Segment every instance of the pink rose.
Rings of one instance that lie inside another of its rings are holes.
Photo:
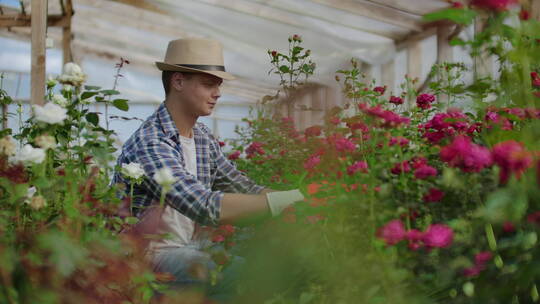
[[[430,109],[431,107],[431,102],[432,104],[435,100],[435,96],[434,95],[423,93],[425,94],[420,94],[417,98],[417,106],[422,109]]]
[[[442,224],[431,224],[428,228],[423,237],[424,244],[428,247],[434,247],[443,248],[447,247],[451,245],[453,240],[453,230],[446,225]]]
[[[504,11],[508,10],[510,6],[518,3],[518,0],[472,0],[471,5],[485,10],[500,11]]]
[[[239,150],[237,150],[235,151],[228,156],[228,159],[233,160],[235,160],[239,158],[241,153]]]
[[[386,90],[386,86],[382,87],[384,86],[378,86],[374,88],[373,91],[379,93],[380,95],[384,95],[384,94]]]
[[[403,98],[396,96],[391,96],[389,102],[396,105],[400,105],[404,103],[404,102]]]
[[[352,175],[357,172],[359,171],[365,173],[366,173],[368,168],[368,164],[364,161],[358,161],[356,162],[347,168],[347,173],[348,175]]]
[[[428,165],[424,165],[415,170],[414,174],[416,179],[427,179],[427,178],[436,176],[438,172],[437,173],[437,169]]]
[[[512,140],[502,142],[495,145],[492,150],[493,160],[501,169],[500,174],[500,184],[506,184],[512,173],[514,173],[518,179],[525,170],[532,166],[533,159],[532,154],[524,149],[523,144]]]
[[[461,134],[453,140],[451,144],[442,148],[440,152],[440,157],[442,161],[446,162],[449,166],[461,168],[465,172],[480,172],[483,168],[491,166],[493,161],[490,151],[486,148],[472,143],[470,138]]]
[[[385,240],[386,244],[391,245],[397,244],[397,243],[405,239],[406,235],[406,231],[402,222],[396,219],[389,222],[378,230],[377,235],[381,239]]]
[[[423,198],[425,202],[436,202],[441,201],[444,196],[444,192],[436,188],[431,188],[428,193],[425,194]]]

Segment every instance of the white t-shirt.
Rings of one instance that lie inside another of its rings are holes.
[[[169,233],[172,238],[151,241],[148,248],[155,253],[165,249],[185,246],[189,244],[193,244],[192,240],[195,227],[195,222],[168,205],[167,204],[162,215],[163,227],[161,233]],[[197,177],[197,170],[196,149],[194,139],[194,137],[189,138],[180,135],[180,141],[182,146],[182,150],[185,162],[185,167],[188,172]]]

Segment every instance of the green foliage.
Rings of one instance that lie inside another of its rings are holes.
[[[440,10],[432,13],[427,14],[423,16],[423,21],[430,22],[442,20],[448,20],[456,23],[462,25],[468,25],[472,24],[475,18],[478,14],[475,10],[468,9],[449,8],[449,9]]]

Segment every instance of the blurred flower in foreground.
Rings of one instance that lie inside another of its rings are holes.
[[[51,149],[56,147],[56,141],[54,137],[49,135],[43,134],[45,135],[41,135],[35,138],[35,142],[39,147],[44,149],[45,150]]]
[[[35,148],[29,144],[27,144],[15,155],[14,159],[15,161],[19,161],[25,163],[31,163],[38,164],[43,162],[45,158],[46,155],[44,150],[40,148]]]
[[[130,178],[134,179],[138,179],[143,176],[144,176],[145,173],[143,169],[139,163],[137,163],[131,162],[133,163],[126,164],[122,164],[121,173]]]
[[[63,124],[63,122],[67,117],[67,110],[56,104],[49,102],[43,106],[33,105],[34,114],[36,120],[50,124]]]
[[[10,136],[6,136],[0,139],[0,155],[10,156],[14,154],[16,150],[16,145],[12,137]]]
[[[157,171],[156,172],[153,177],[156,182],[163,187],[166,188],[170,187],[176,180],[170,168],[163,167]]]

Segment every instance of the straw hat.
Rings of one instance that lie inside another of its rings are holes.
[[[156,62],[156,66],[163,71],[194,72],[198,72],[210,74],[226,80],[232,80],[236,78],[233,75],[225,71],[222,46],[219,41],[199,38],[188,38],[184,39],[170,40],[166,53],[164,62]]]

